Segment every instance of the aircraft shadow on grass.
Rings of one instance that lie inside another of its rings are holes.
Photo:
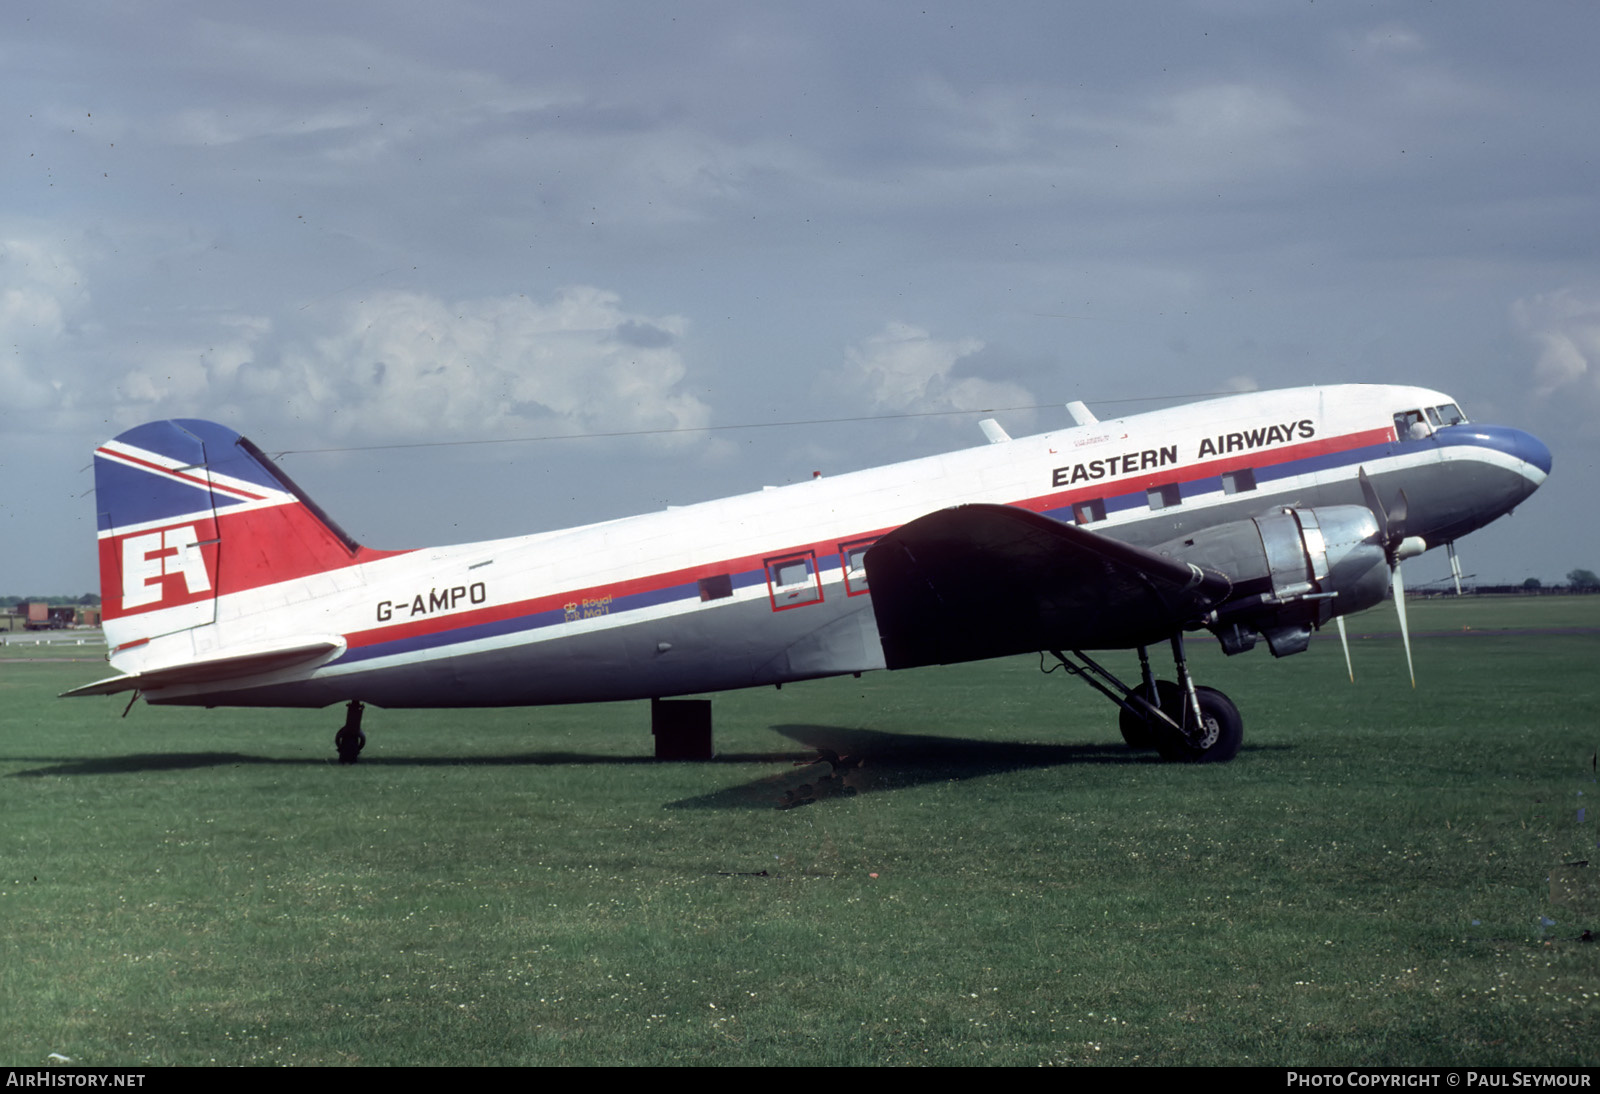
[[[746,784],[671,803],[666,808],[683,809],[791,808],[833,798],[900,789],[932,782],[944,782],[1066,764],[1099,764],[1160,763],[1155,753],[1134,753],[1119,743],[1068,745],[996,741],[897,733],[850,727],[790,724],[770,727],[776,732],[817,751],[817,757],[795,761],[788,770]]]
[[[12,778],[128,774],[233,766],[280,766],[311,767],[340,766],[334,757],[275,757],[232,752],[192,752],[188,753],[144,753],[76,759],[37,759],[43,766],[11,773]],[[438,767],[600,765],[653,765],[661,762],[648,755],[622,756],[561,751],[479,756],[440,757],[370,756],[362,761],[362,767]],[[707,762],[723,764],[786,763],[797,760],[796,752],[722,754]]]
[[[1154,752],[1131,752],[1121,743],[1061,744],[998,741],[898,733],[852,727],[792,724],[771,726],[773,731],[803,746],[803,750],[723,753],[704,763],[723,765],[782,764],[783,770],[750,782],[665,804],[668,809],[786,809],[834,798],[1068,764],[1159,764]],[[46,765],[12,773],[13,778],[133,774],[242,766],[337,766],[333,758],[289,758],[216,751],[177,753],[143,753],[75,759],[38,760]],[[462,767],[594,765],[655,765],[661,762],[649,756],[624,756],[551,751],[476,757],[425,757],[375,756],[363,761],[363,767]]]

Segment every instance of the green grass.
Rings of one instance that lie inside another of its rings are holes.
[[[121,709],[126,699],[56,701],[55,692],[107,674],[103,665],[61,660],[1,664],[0,1064],[40,1065],[52,1051],[92,1065],[230,1063],[940,1063],[1595,1064],[1600,1036],[1600,946],[1575,940],[1600,926],[1600,889],[1578,860],[1600,861],[1594,768],[1600,597],[1413,604],[1419,689],[1411,690],[1396,639],[1391,615],[1371,613],[1351,629],[1358,684],[1348,684],[1336,640],[1284,661],[1192,646],[1199,679],[1233,694],[1246,719],[1245,749],[1231,766],[1170,767],[1120,748],[1109,704],[1030,658],[717,696],[717,762],[650,763],[647,704],[471,712],[368,712],[369,749],[354,769],[329,762],[340,712]],[[863,758],[841,789],[802,765],[820,744]]]
[[[12,663],[42,660],[75,660],[91,662],[104,668],[106,650],[103,638],[98,630],[81,632],[68,639],[57,638],[53,641],[33,635],[22,633],[7,637],[7,641],[0,645],[0,663]],[[109,669],[101,675],[112,675]]]

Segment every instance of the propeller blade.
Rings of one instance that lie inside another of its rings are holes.
[[[1408,501],[1403,487],[1387,514],[1390,535],[1396,542],[1406,538],[1406,524],[1408,509]]]
[[[1462,571],[1453,541],[1446,545],[1450,565],[1454,582],[1455,592],[1458,597],[1462,595]]]
[[[1377,520],[1379,537],[1386,548],[1390,540],[1387,511],[1363,467],[1358,469],[1358,479],[1365,503]]]
[[[1410,642],[1404,586],[1400,566],[1397,562],[1392,569],[1392,587],[1412,685],[1415,689],[1415,675]]]
[[[1346,661],[1350,681],[1354,683],[1353,667],[1348,642],[1347,631],[1344,616],[1336,616],[1335,621]]]
[[[1383,505],[1376,489],[1363,468],[1358,468],[1358,479],[1365,503],[1377,520],[1379,535],[1391,567],[1391,583],[1412,685],[1416,686],[1410,639],[1404,587],[1400,566],[1402,560],[1424,552],[1428,547],[1422,538],[1405,536],[1409,504],[1403,488],[1399,491],[1393,506],[1389,507]],[[1342,618],[1340,629],[1343,637]]]

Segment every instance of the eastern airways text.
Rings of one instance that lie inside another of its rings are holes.
[[[1178,445],[1171,445],[1092,460],[1055,468],[1052,472],[1052,487],[1057,488],[1155,469],[1180,463]],[[1202,438],[1194,455],[1196,460],[1285,443],[1296,439],[1309,440],[1317,433],[1312,419],[1293,421]]]

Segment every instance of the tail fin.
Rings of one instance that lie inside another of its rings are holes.
[[[95,450],[95,473],[103,617],[108,644],[113,652],[170,633],[215,622],[218,598],[353,565],[387,553],[366,551],[337,526],[255,445],[229,428],[197,419],[153,422],[125,432]]]

